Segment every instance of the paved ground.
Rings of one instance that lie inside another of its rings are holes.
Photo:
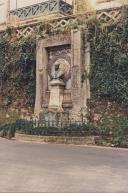
[[[64,145],[41,144],[27,143],[19,142],[0,139],[0,192],[25,192],[23,193],[31,192],[38,193],[36,192],[63,193],[114,193],[128,193],[128,150],[112,149],[89,147],[68,146]]]

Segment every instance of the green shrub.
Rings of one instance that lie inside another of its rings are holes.
[[[128,118],[126,117],[112,117],[110,118],[111,117],[103,119],[102,123],[101,124],[101,132],[102,136],[104,139],[107,138],[107,141],[109,136],[109,142],[110,142],[115,146],[123,146],[120,144],[127,143],[128,141]]]
[[[12,124],[4,124],[0,125],[0,137],[8,137],[6,138],[10,139],[15,136],[16,126],[16,124],[14,123],[10,123]]]

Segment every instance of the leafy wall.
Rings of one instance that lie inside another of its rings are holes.
[[[128,104],[128,19],[124,21],[115,25],[103,28],[102,25],[93,25],[91,29],[90,27],[91,37],[90,36],[91,44],[91,55],[92,61],[90,78],[91,84],[91,88],[92,96],[96,98],[105,97],[109,98],[112,101],[117,101],[122,102],[126,104]]]
[[[105,117],[109,118],[113,116],[117,117],[122,116],[128,117],[128,11],[126,13],[120,22],[109,26],[105,26],[99,21],[95,19],[89,23],[89,40],[91,44],[91,67],[90,74],[91,96],[90,104],[91,114],[90,116],[92,120],[96,121],[98,125]]]
[[[104,26],[101,21],[95,19],[95,17],[88,21],[89,37],[88,37],[91,44],[91,68],[90,73],[91,97],[90,106],[92,111],[96,111],[103,116],[105,116],[107,110],[111,115],[110,108],[113,112],[116,111],[124,115],[128,115],[127,111],[128,99],[128,18],[126,15],[124,20],[123,17],[121,22],[114,24],[110,26]],[[8,30],[0,35],[0,84],[0,94],[4,99],[4,103],[6,107],[12,106],[20,109],[25,107],[28,108],[33,109],[34,105],[35,95],[35,77],[36,55],[36,38],[34,34],[27,38],[23,38],[17,41],[13,36],[13,31],[8,29]],[[72,26],[76,28],[82,25],[88,25],[84,20],[83,16],[80,20],[80,25],[76,26]],[[56,29],[56,33],[62,33],[62,29]],[[47,35],[50,35],[51,29],[47,28]],[[44,32],[41,27],[38,35]],[[110,105],[109,102],[113,102],[113,106]],[[70,31],[71,27],[65,29]],[[123,108],[124,110],[127,113],[123,113]],[[120,107],[117,110],[116,106]]]
[[[12,31],[8,30],[7,31],[1,34],[0,37],[0,51],[1,49],[0,56],[0,82],[1,84],[0,95],[3,100],[2,103],[3,104],[7,107],[12,106],[15,108],[30,107],[30,108],[34,106],[35,90],[35,78],[36,56],[36,42],[34,37],[30,37],[26,39],[17,40],[13,39],[12,35]]]

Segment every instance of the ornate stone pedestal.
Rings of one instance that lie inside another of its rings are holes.
[[[62,105],[64,94],[65,83],[61,80],[55,79],[53,79],[50,83],[50,96],[49,107],[47,108],[52,109],[62,110]]]

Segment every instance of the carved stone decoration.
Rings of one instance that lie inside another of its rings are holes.
[[[19,39],[23,37],[26,38],[32,34],[33,32],[34,34],[34,29],[33,28],[28,26],[29,27],[18,29],[17,30],[17,38]]]
[[[59,65],[59,70],[63,76],[63,81],[66,82],[71,78],[71,51],[69,47],[61,49],[63,48],[60,47],[56,47],[58,48],[54,48],[48,51],[49,57],[48,70],[48,74],[51,80],[52,79],[56,77],[54,77],[55,71],[55,67],[58,63]]]
[[[30,17],[30,18],[26,24],[26,20],[18,21],[15,19],[13,24],[16,28],[16,37],[19,39],[23,37],[27,37],[34,33],[38,35],[39,35],[40,27],[42,28],[41,33],[42,37],[48,37],[49,33],[47,32],[51,32],[57,34],[59,30],[64,31],[68,29],[68,32],[75,28],[79,26],[81,26],[81,22],[78,16],[71,16],[63,17],[63,16],[58,18],[58,16],[53,18],[49,19],[49,22],[44,22],[42,26],[41,21],[41,14],[39,18],[34,20]],[[118,22],[122,19],[122,9],[121,7],[117,7],[112,9],[108,9],[100,10],[96,11],[96,16],[105,26],[112,25]],[[83,19],[85,22],[89,20],[89,19],[93,14],[93,12],[88,12],[83,14]],[[55,45],[56,43],[56,37],[55,39]],[[11,15],[13,14],[15,13],[11,13]],[[50,36],[50,40],[51,42],[51,38]],[[62,45],[61,43],[60,45]],[[11,24],[12,26],[12,23]],[[49,46],[50,48],[50,45]]]

